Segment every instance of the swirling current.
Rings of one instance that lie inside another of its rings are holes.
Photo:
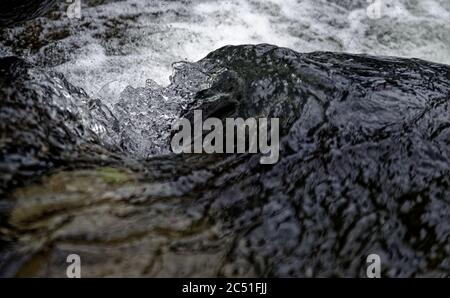
[[[388,277],[448,277],[450,273],[450,25],[449,1],[386,1],[379,19],[368,18],[367,1],[226,1],[219,5],[217,1],[84,1],[80,18],[67,18],[67,5],[40,0],[41,6],[0,16],[0,129],[0,276],[60,277],[66,274],[61,264],[69,253],[77,253],[84,259],[83,275],[87,277],[125,276],[178,277],[365,277],[365,262],[368,254],[377,253],[383,261],[382,275]],[[190,115],[194,108],[203,110],[205,117],[276,117],[280,119],[280,159],[275,165],[260,165],[259,154],[173,154],[169,147],[173,123],[181,116]]]

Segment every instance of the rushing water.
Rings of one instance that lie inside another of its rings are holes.
[[[147,1],[136,0],[118,1],[82,1],[81,19],[69,19],[64,12],[68,5],[61,5],[50,15],[50,19],[40,19],[35,27],[31,25],[8,30],[9,37],[1,43],[14,45],[1,48],[1,55],[20,52],[42,65],[50,67],[63,73],[71,83],[84,89],[89,95],[111,101],[118,99],[118,94],[128,85],[136,87],[145,85],[146,79],[151,79],[163,85],[167,85],[172,69],[171,64],[178,61],[196,61],[215,49],[227,45],[269,43],[290,48],[299,52],[324,51],[359,53],[413,57],[450,64],[450,2],[446,0],[382,0],[381,18],[370,18],[369,2],[365,0],[267,0],[257,1],[253,0]],[[102,5],[93,5],[98,2],[107,2]]]
[[[385,259],[383,276],[448,276],[450,248],[449,199],[449,67],[416,60],[327,53],[300,54],[317,50],[412,57],[450,64],[450,2],[446,0],[385,0],[379,17],[374,18],[369,1],[345,0],[142,1],[82,0],[81,19],[66,17],[67,4],[59,4],[48,16],[0,30],[0,113],[2,154],[0,161],[0,194],[12,194],[0,202],[0,275],[61,276],[60,257],[70,250],[88,258],[91,265],[82,269],[90,276],[363,276],[361,262],[373,249]],[[166,153],[172,123],[194,103],[207,113],[216,113],[219,118],[262,115],[280,117],[282,126],[280,162],[270,168],[259,165],[257,155],[160,155],[146,161],[142,158]],[[292,50],[265,45],[217,48],[228,44],[272,43]],[[42,175],[46,176],[37,184],[23,183]],[[1,58],[12,54],[21,58]],[[126,154],[112,154],[109,149]]]
[[[164,1],[82,1],[81,18],[69,18],[66,13],[67,5],[61,4],[47,17],[2,32],[0,55],[19,55],[45,68],[62,73],[70,83],[85,90],[89,96],[100,99],[102,104],[111,110],[119,125],[119,129],[113,130],[96,123],[94,129],[106,143],[112,144],[139,157],[144,157],[167,151],[166,145],[172,123],[179,113],[182,106],[190,101],[186,94],[179,96],[181,85],[197,84],[191,70],[184,71],[182,80],[173,84],[167,89],[163,87],[169,83],[174,61],[196,61],[215,49],[228,44],[270,43],[290,48],[299,52],[324,51],[359,53],[413,57],[450,64],[450,22],[450,2],[446,0],[419,0],[382,1],[380,15],[373,15],[369,1],[294,0]],[[102,116],[101,123],[112,126],[111,119],[106,119]],[[190,64],[179,64],[178,70]]]
[[[118,131],[130,137],[128,152],[140,155],[139,125],[148,134],[159,131],[147,117],[158,119],[181,108],[189,119],[194,107],[223,120],[228,117],[280,117],[280,159],[275,165],[261,165],[259,154],[168,154],[137,162],[108,152],[94,143],[76,144],[90,134],[83,128],[92,113],[96,121],[110,119],[104,105],[88,98],[61,78],[23,63],[18,58],[0,59],[0,74],[7,74],[0,82],[0,113],[2,154],[0,180],[7,187],[51,169],[38,183],[16,187],[13,193],[0,203],[0,275],[39,276],[63,276],[66,255],[76,253],[83,257],[83,276],[235,276],[365,276],[365,259],[369,253],[378,253],[382,259],[382,275],[387,277],[428,276],[448,277],[450,270],[450,145],[450,66],[418,60],[318,52],[305,54],[269,45],[225,47],[214,51],[199,62],[175,66],[178,70],[167,89],[150,82],[142,89],[129,89],[122,93],[124,100],[114,107],[117,118],[104,123],[124,122],[128,130]],[[189,103],[196,89],[194,105],[187,109],[169,103]],[[164,127],[170,120],[164,119],[158,124]]]

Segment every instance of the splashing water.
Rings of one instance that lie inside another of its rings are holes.
[[[62,4],[48,17],[35,20],[24,25],[1,31],[0,56],[17,55],[24,57],[42,67],[62,73],[69,82],[84,89],[89,96],[98,99],[91,102],[91,109],[98,121],[94,129],[105,143],[140,157],[166,152],[171,125],[180,112],[181,108],[189,103],[196,91],[207,87],[209,80],[187,63],[176,64],[174,75],[169,79],[173,61],[195,61],[221,46],[232,44],[272,43],[302,52],[322,50],[413,57],[450,64],[450,24],[450,2],[443,0],[380,0],[382,4],[379,18],[371,18],[368,13],[370,3],[364,0],[354,1],[320,0],[270,0],[256,1],[252,0],[152,1],[127,0],[123,1],[82,1],[82,19],[69,19],[65,11],[68,5]]]
[[[16,189],[13,203],[7,200],[0,209],[12,215],[2,232],[9,242],[1,247],[1,257],[23,273],[40,274],[30,267],[40,264],[43,274],[60,276],[61,261],[56,257],[75,252],[89,253],[91,266],[86,268],[87,275],[132,275],[177,276],[181,274],[240,277],[263,276],[364,276],[360,264],[368,251],[380,251],[386,277],[429,276],[448,276],[449,268],[449,172],[449,72],[448,67],[419,61],[328,53],[299,54],[285,49],[270,50],[270,46],[223,48],[208,55],[209,63],[172,62],[197,59],[225,44],[268,42],[292,48],[300,52],[323,50],[417,57],[449,64],[449,1],[385,0],[381,18],[368,18],[366,1],[336,0],[146,1],[83,0],[83,19],[67,19],[63,5],[49,17],[0,31],[0,56],[19,55],[41,67],[3,63],[10,75],[17,93],[10,95],[7,82],[2,89],[6,103],[0,110],[5,133],[6,153],[0,177],[0,190],[37,175],[57,161],[73,161],[64,155],[86,139],[95,137],[108,146],[138,159],[166,152],[172,122],[195,100],[205,100],[204,110],[216,107],[210,102],[229,93],[242,104],[235,107],[235,112],[282,116],[287,131],[283,138],[280,162],[271,167],[260,167],[256,156],[173,155],[140,162],[132,174],[122,160],[118,168],[104,168],[103,148],[85,148],[75,170],[56,172],[40,183]],[[93,170],[83,170],[86,163],[94,164]],[[211,87],[211,92],[196,92]]]
[[[192,102],[194,96],[198,91],[208,88],[214,79],[215,75],[208,75],[197,65],[185,62],[174,63],[174,74],[170,79],[171,83],[167,88],[162,87],[152,80],[147,80],[145,86],[136,88],[129,86],[121,93],[118,102],[114,104],[111,108],[117,121],[113,122],[109,121],[103,117],[105,123],[115,123],[115,129],[116,134],[104,133],[101,136],[104,141],[111,144],[112,143],[117,147],[126,152],[131,153],[136,157],[143,158],[158,154],[167,153],[168,149],[169,138],[172,130],[172,125],[179,116],[180,111],[186,108],[188,104]]]

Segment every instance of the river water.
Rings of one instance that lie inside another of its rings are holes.
[[[98,116],[99,123],[93,123],[92,127],[104,142],[140,158],[168,152],[167,144],[171,126],[183,107],[191,101],[185,91],[178,90],[199,84],[198,74],[186,64],[181,68],[187,68],[180,80],[167,89],[174,72],[174,63],[182,61],[191,62],[197,61],[216,49],[226,45],[269,43],[292,49],[299,52],[328,51],[411,57],[450,64],[450,2],[446,0],[378,0],[374,1],[300,0],[255,0],[147,1],[132,0],[122,1],[81,1],[79,15],[68,14],[68,4],[60,4],[47,16],[1,32],[0,56],[13,55],[19,56],[46,69],[62,73],[71,84],[81,88],[92,98],[99,98],[118,120],[119,131],[107,128],[113,125],[111,119],[104,119],[102,111]]]
[[[38,27],[22,26],[7,30],[0,52],[1,56],[19,53],[32,60],[63,73],[71,83],[82,88],[91,96],[104,98],[108,102],[114,102],[126,86],[144,86],[146,80],[151,79],[162,85],[168,85],[173,63],[179,61],[197,61],[213,50],[226,45],[268,43],[290,48],[299,52],[326,51],[388,55],[419,58],[436,62],[450,64],[450,2],[446,0],[283,0],[256,0],[144,1],[137,0],[117,1],[81,1],[81,18],[69,18],[66,13],[67,4],[62,4],[46,19],[37,20]],[[35,49],[25,48],[31,43]]]
[[[75,252],[88,260],[82,271],[91,276],[366,276],[362,264],[369,253],[378,252],[383,260],[383,276],[448,276],[450,266],[449,143],[449,67],[413,60],[325,53],[299,54],[303,52],[328,51],[400,56],[450,64],[450,0],[353,1],[349,0],[251,0],[147,1],[81,0],[80,18],[67,16],[67,3],[58,4],[47,16],[0,31],[0,57],[13,55],[35,64],[30,66],[19,59],[1,59],[8,79],[0,82],[3,101],[0,110],[3,151],[0,180],[14,196],[0,204],[0,215],[7,214],[8,225],[0,228],[0,240],[10,245],[0,249],[0,273],[30,276],[63,276],[60,257]],[[265,168],[249,155],[158,155],[166,152],[173,122],[198,98],[203,111],[225,117],[228,110],[242,117],[260,115],[279,117],[284,122],[279,164]],[[219,48],[226,45],[268,43],[290,48],[294,51],[264,45]],[[26,178],[44,175],[40,183],[22,186]],[[74,170],[66,172],[54,166],[55,161]],[[125,154],[108,155],[112,149]],[[75,160],[63,154],[74,153]],[[46,169],[56,170],[47,176]],[[209,58],[193,63],[209,54]],[[85,141],[92,137],[94,144]]]

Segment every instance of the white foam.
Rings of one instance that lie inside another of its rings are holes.
[[[166,152],[171,123],[177,118],[182,107],[187,105],[197,90],[207,88],[208,78],[192,64],[186,63],[177,64],[179,71],[175,77],[176,83],[167,88],[159,86],[168,84],[174,62],[199,60],[213,50],[226,45],[269,43],[290,48],[300,52],[321,51],[336,51],[412,57],[450,64],[450,0],[376,0],[383,1],[380,19],[370,19],[366,9],[370,3],[365,0],[342,1],[334,0],[210,0],[189,1],[127,0],[93,7],[82,6],[83,19],[69,19],[47,20],[42,23],[44,36],[66,27],[70,32],[68,37],[50,43],[36,54],[30,52],[28,59],[63,73],[69,82],[84,89],[91,97],[98,98],[111,110],[111,115],[100,106],[100,110],[91,110],[96,121],[92,127],[104,142],[140,157]],[[14,49],[1,47],[0,55],[14,54]],[[20,27],[11,30],[12,37],[21,35],[24,29]],[[65,62],[55,66],[62,56]]]
[[[130,0],[93,7],[82,7],[83,20],[65,20],[68,26],[76,27],[83,22],[89,21],[91,26],[79,27],[79,32],[59,42],[62,47],[66,47],[71,54],[69,61],[54,68],[66,75],[69,81],[84,88],[90,95],[106,99],[104,86],[116,81],[115,88],[126,86],[143,86],[146,80],[150,78],[163,85],[167,85],[173,61],[196,61],[212,51],[225,45],[268,43],[291,48],[300,52],[319,51],[340,51],[378,55],[390,55],[420,58],[450,64],[450,52],[448,48],[450,41],[450,6],[443,0],[418,1],[414,7],[406,0],[384,0],[383,18],[376,20],[369,19],[366,12],[368,3],[364,1],[350,9],[339,5],[340,1],[310,0],[230,0],[224,1],[214,0],[192,1],[148,1]],[[110,29],[115,20],[119,25],[118,35],[114,32],[107,37],[99,37]]]

